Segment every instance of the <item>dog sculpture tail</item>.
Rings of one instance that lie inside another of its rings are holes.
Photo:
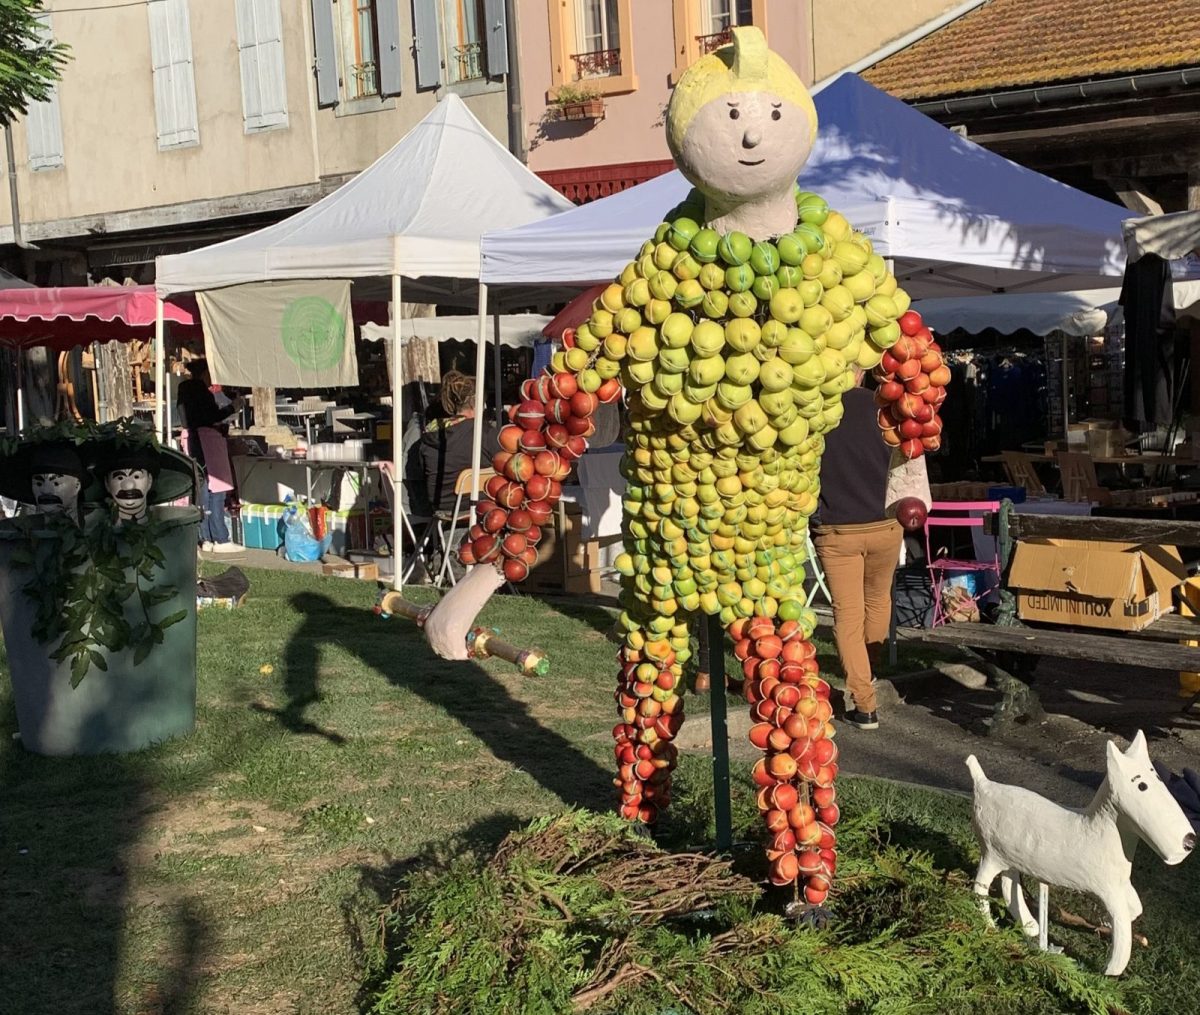
[[[988,780],[979,763],[974,755],[971,755],[966,758],[966,764],[971,774],[974,786],[977,788],[982,784],[986,783]]]

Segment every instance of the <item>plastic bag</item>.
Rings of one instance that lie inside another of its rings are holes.
[[[314,537],[304,516],[293,503],[284,514],[284,557],[290,562],[306,562],[319,561],[328,550],[332,537],[332,533],[327,533],[321,541]]]

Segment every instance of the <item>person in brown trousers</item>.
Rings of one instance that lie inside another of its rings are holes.
[[[819,507],[812,520],[814,542],[832,599],[835,642],[853,707],[847,702],[846,721],[861,729],[875,729],[879,726],[872,663],[877,663],[890,629],[893,580],[904,532],[898,522],[884,515],[891,450],[880,438],[873,393],[861,387],[863,375],[860,370],[855,387],[843,395],[844,415],[839,425],[827,435],[821,469]]]

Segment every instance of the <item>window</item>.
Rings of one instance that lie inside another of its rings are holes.
[[[676,66],[671,75],[671,84],[675,83],[683,72],[700,57],[711,52],[730,41],[730,30],[734,27],[752,24],[767,32],[766,0],[672,0],[674,12]]]
[[[737,26],[753,24],[753,0],[702,0],[706,8],[704,21],[700,27],[704,30],[698,40],[700,54],[709,52],[730,41],[730,29]]]
[[[633,66],[632,24],[633,20],[631,0],[548,0],[552,54],[551,99],[558,87],[586,80],[602,94],[629,92],[638,88]]]
[[[247,133],[288,126],[284,55],[279,0],[236,0],[237,31],[243,102],[244,128]]]
[[[342,84],[345,98],[350,101],[379,95],[378,30],[376,8],[376,0],[344,0],[340,5],[343,10],[343,63]],[[397,0],[385,0],[393,3]]]
[[[485,78],[487,71],[487,60],[483,28],[485,21],[483,0],[442,0],[442,35],[445,45],[444,67],[446,82],[452,83]]]
[[[62,129],[57,84],[50,89],[46,100],[29,103],[25,118],[26,138],[30,168],[34,171],[59,168],[64,164]],[[49,14],[37,17],[40,24],[39,41],[49,41],[52,37]]]
[[[158,147],[162,150],[199,144],[198,118],[187,0],[148,0],[147,7],[149,22]]]

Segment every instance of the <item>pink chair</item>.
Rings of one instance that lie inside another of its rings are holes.
[[[949,621],[943,606],[943,591],[953,575],[990,572],[995,574],[997,586],[1002,572],[996,541],[992,541],[992,560],[976,560],[973,540],[971,560],[952,555],[935,558],[932,548],[931,531],[936,528],[948,528],[983,529],[986,514],[998,512],[1001,504],[997,501],[951,501],[947,502],[933,502],[928,512],[925,524],[927,563],[932,585],[933,611],[932,627],[936,627]],[[992,591],[990,587],[978,590],[970,597],[970,601],[976,603]]]

